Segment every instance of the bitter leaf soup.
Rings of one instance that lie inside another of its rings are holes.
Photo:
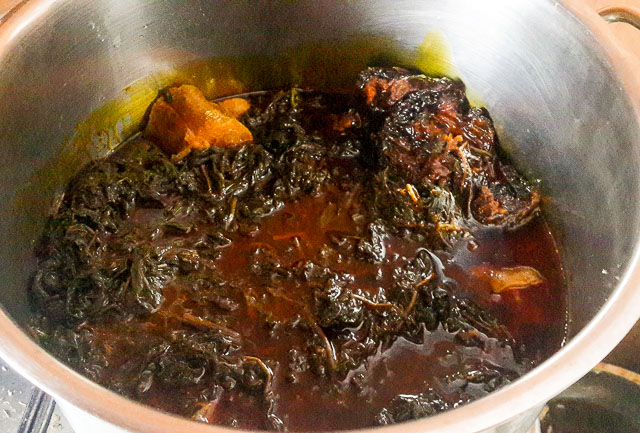
[[[30,330],[41,346],[90,379],[132,399],[203,422],[253,429],[304,431],[359,428],[431,416],[478,399],[520,377],[562,345],[565,321],[565,283],[556,245],[539,210],[541,195],[503,156],[489,112],[469,105],[462,81],[429,77],[398,68],[363,70],[353,88],[338,94],[306,89],[259,92],[217,102],[207,101],[195,87],[179,86],[162,92],[152,107],[145,132],[126,141],[109,155],[82,168],[71,180],[36,245],[37,269],[28,288],[34,313]]]

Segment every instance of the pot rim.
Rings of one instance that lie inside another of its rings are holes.
[[[595,317],[564,347],[540,365],[510,385],[472,403],[432,417],[383,428],[388,433],[417,433],[427,431],[446,433],[459,433],[463,431],[482,431],[499,425],[528,409],[541,405],[582,377],[613,349],[632,327],[640,315],[640,250],[640,245],[635,248],[627,269],[616,289]],[[136,433],[158,433],[170,431],[189,431],[194,433],[237,432],[241,430],[208,425],[165,413],[119,395],[87,379],[57,360],[40,347],[0,307],[0,356],[17,372],[57,399],[63,400],[105,421]],[[616,45],[614,37],[607,25],[597,14],[580,0],[564,0],[559,7],[572,13],[593,35],[607,55],[614,72],[620,79],[628,93],[640,122],[640,78],[629,69],[630,65]],[[49,10],[58,0],[25,0],[0,20],[0,59],[10,46],[11,42]]]

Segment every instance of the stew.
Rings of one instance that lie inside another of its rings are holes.
[[[197,88],[185,85],[164,90],[153,105],[145,131],[121,144],[113,153],[82,168],[68,185],[35,248],[38,266],[29,289],[34,311],[31,332],[42,346],[90,379],[135,400],[203,422],[253,429],[305,431],[358,428],[426,417],[476,400],[520,377],[564,344],[566,286],[556,244],[540,211],[541,196],[534,184],[522,178],[503,154],[489,112],[469,105],[462,81],[428,76],[397,68],[364,70],[353,88],[337,94],[309,88],[258,92],[211,103]]]

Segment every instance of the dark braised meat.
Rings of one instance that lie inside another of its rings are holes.
[[[438,186],[452,192],[461,211],[483,224],[515,226],[524,223],[537,212],[540,196],[509,165],[505,165],[497,156],[498,140],[491,118],[485,109],[471,107],[466,97],[464,83],[456,80],[415,75],[404,69],[368,69],[361,74],[359,84],[368,105],[372,110],[375,121],[383,125],[375,135],[374,143],[381,155],[399,175],[417,187],[421,185],[428,189]]]
[[[37,266],[29,290],[34,311],[31,332],[41,345],[92,380],[133,399],[203,422],[253,429],[308,431],[358,428],[424,417],[473,401],[519,377],[555,350],[562,341],[564,321],[564,280],[552,237],[537,212],[537,193],[497,154],[498,142],[487,112],[469,107],[462,82],[411,74],[401,69],[363,71],[360,85],[349,94],[328,94],[312,90],[264,92],[229,102],[209,102],[194,88],[169,89],[155,102],[145,135],[125,142],[108,157],[88,164],[71,180],[36,246]]]

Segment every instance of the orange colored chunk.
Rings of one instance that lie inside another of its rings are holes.
[[[522,289],[544,283],[544,278],[536,269],[525,266],[519,266],[511,268],[507,267],[476,266],[472,271],[473,276],[488,283],[494,293],[500,293],[509,290]]]
[[[171,88],[153,104],[145,132],[145,136],[154,140],[165,153],[183,155],[194,149],[204,149],[214,146],[225,147],[238,145],[253,140],[251,132],[237,119],[249,109],[249,102],[240,98],[235,98],[224,101],[219,104],[207,100],[199,89],[190,85],[183,85],[179,87]]]
[[[219,108],[228,116],[232,117],[236,119],[240,117],[248,111],[250,107],[250,103],[246,100],[242,98],[230,98],[232,99],[227,99],[218,103]]]

